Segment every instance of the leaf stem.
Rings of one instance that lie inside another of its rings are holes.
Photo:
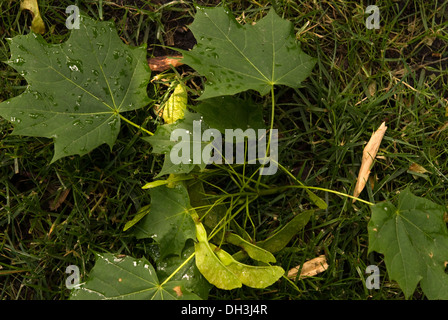
[[[194,251],[180,266],[163,281],[160,285],[160,287],[162,287],[177,273],[194,257],[195,253]]]
[[[292,187],[308,189],[311,189],[329,192],[350,198],[355,199],[359,201],[367,204],[373,207],[374,203],[361,199],[357,197],[353,196],[340,192],[328,189],[317,187],[306,186],[299,180],[290,172],[283,166],[279,163],[277,161],[277,165],[286,173],[293,179],[298,183],[301,185],[299,186],[289,186]]]
[[[270,135],[268,144],[267,149],[268,150],[269,150],[269,146],[271,141],[272,132],[274,124],[275,106],[275,100],[274,85],[272,85],[271,88],[271,116],[270,131]]]
[[[120,118],[126,122],[137,128],[142,131],[152,136],[153,135],[155,134],[142,127],[136,124],[123,116],[124,115],[119,114]]]
[[[270,195],[282,192],[288,189],[307,189],[323,191],[336,194],[341,196],[350,198],[367,204],[372,206],[374,203],[361,199],[345,193],[333,190],[320,187],[307,186],[302,184],[303,185],[290,185],[277,187],[264,190],[260,190],[255,192],[242,192],[231,194],[230,193],[223,195],[217,196],[220,198],[238,197],[247,196],[252,196],[255,198],[262,196]]]
[[[268,143],[266,148],[265,159],[268,155],[268,150],[270,150],[270,147],[273,129],[274,124],[275,110],[275,97],[274,86],[272,83],[271,88],[271,113],[270,126]],[[261,174],[260,174],[257,181],[256,188],[258,189],[261,179]]]

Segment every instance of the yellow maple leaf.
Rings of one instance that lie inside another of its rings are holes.
[[[165,122],[165,123],[169,124],[173,123],[178,120],[184,118],[184,114],[187,106],[188,96],[185,86],[181,82],[176,86],[174,91],[164,106],[162,116]]]
[[[33,17],[32,23],[31,26],[31,30],[36,33],[44,34],[45,32],[45,25],[39,11],[37,0],[22,0],[21,2],[20,9],[22,10],[26,10],[30,11]]]

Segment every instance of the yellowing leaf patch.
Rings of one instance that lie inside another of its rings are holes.
[[[40,14],[38,5],[37,0],[22,0],[21,3],[21,7],[20,5],[21,10],[26,10],[30,11],[33,17],[31,28],[32,31],[36,33],[43,34],[45,33],[45,25]]]
[[[166,124],[170,124],[175,122],[180,119],[183,119],[187,105],[188,98],[187,91],[185,87],[181,82],[176,86],[174,91],[165,104],[163,110],[162,116]]]

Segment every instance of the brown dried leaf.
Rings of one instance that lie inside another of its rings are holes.
[[[53,211],[57,210],[65,200],[67,197],[70,191],[70,189],[65,189],[60,195],[58,198],[51,202],[50,203],[50,210]]]
[[[290,278],[296,278],[299,271],[300,270],[299,280],[305,278],[303,277],[308,277],[316,275],[328,269],[329,266],[326,260],[326,259],[325,255],[320,255],[320,256],[305,262],[302,267],[300,265],[293,268],[288,271],[287,277]]]
[[[428,172],[424,167],[416,163],[412,163],[409,168],[410,171],[418,173],[423,174]]]
[[[363,154],[361,166],[358,176],[356,185],[354,191],[353,196],[358,197],[361,192],[364,188],[370,174],[370,169],[372,165],[377,153],[382,140],[387,129],[384,121],[379,128],[372,134],[371,138],[364,149]],[[353,198],[353,202],[357,201]]]
[[[376,81],[374,81],[370,83],[368,87],[367,94],[368,97],[373,97],[375,94],[377,90],[377,85]]]
[[[171,68],[171,66],[173,67],[177,67],[183,65],[183,63],[179,61],[184,57],[180,56],[162,56],[158,57],[150,58],[148,61],[149,66],[152,71],[156,71],[159,72],[167,70]]]

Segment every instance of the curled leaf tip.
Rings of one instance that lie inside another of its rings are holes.
[[[43,34],[45,33],[45,25],[39,11],[37,0],[22,0],[20,5],[20,9],[23,10],[27,10],[31,12],[33,19],[32,18],[31,30],[36,33]]]

